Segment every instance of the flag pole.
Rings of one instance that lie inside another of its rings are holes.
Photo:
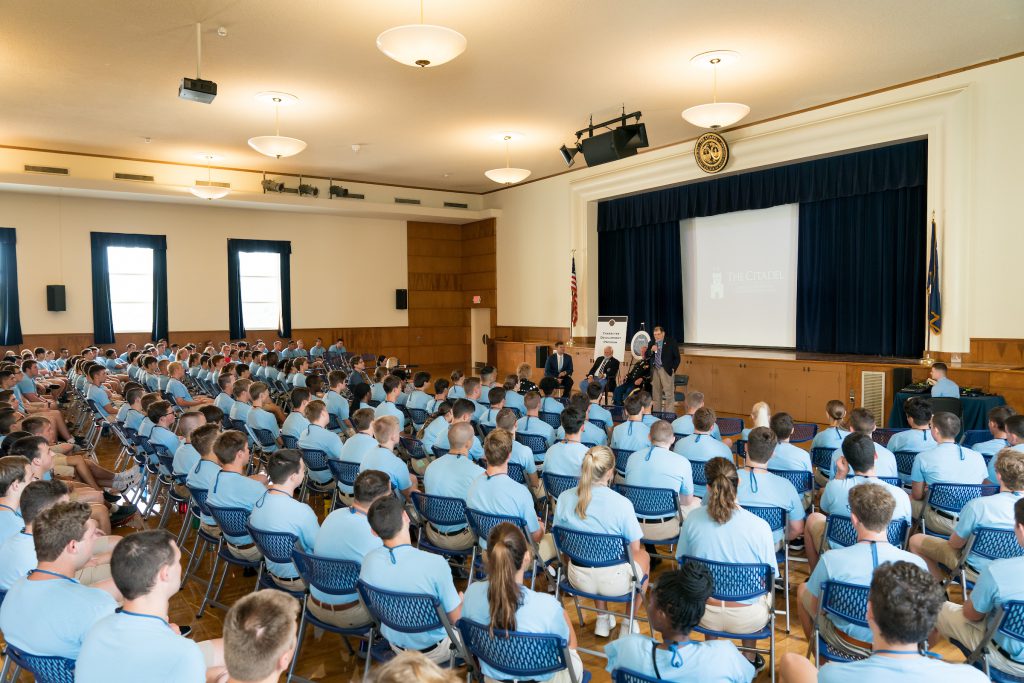
[[[573,318],[572,309],[573,305],[571,301],[570,306],[570,322],[567,346],[574,347],[573,328]],[[574,260],[576,249],[571,249],[571,261],[573,265],[573,269],[575,267]],[[577,293],[578,291],[578,279],[576,283]]]
[[[930,347],[932,334],[931,313],[930,306],[931,290],[934,285],[929,276],[929,285],[926,289],[926,348],[924,357],[921,361],[922,365],[930,367],[934,362],[931,356],[931,349]],[[932,252],[931,245],[936,238],[935,233],[936,228],[935,215],[934,209],[931,218],[930,228],[931,232],[929,236],[929,255],[928,270],[930,274],[935,265],[931,262],[936,254]]]

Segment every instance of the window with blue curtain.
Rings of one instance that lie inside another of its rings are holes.
[[[143,278],[152,282],[152,297],[144,296],[134,302],[135,306],[144,305],[149,307],[151,315],[142,316],[149,324],[151,338],[154,342],[168,337],[168,298],[166,252],[166,237],[161,235],[91,232],[91,243],[94,335],[96,344],[116,344],[115,321],[115,303],[119,305],[119,313],[129,309],[133,302],[119,300],[115,302],[112,298],[111,278]],[[130,264],[124,265],[132,255],[114,252],[114,272],[111,271],[111,247],[118,249],[147,249],[152,251],[151,265],[146,254],[146,263],[134,268]],[[123,331],[128,331],[122,322],[119,326]]]
[[[20,317],[16,251],[16,230],[12,228],[0,228],[0,346],[8,346],[21,345],[23,340]]]
[[[232,340],[245,339],[247,323],[251,329],[269,329],[275,313],[277,333],[281,338],[291,337],[290,267],[291,243],[287,241],[236,239],[228,239],[229,334]],[[266,271],[269,263],[277,266],[277,274]],[[273,287],[276,291],[271,292],[267,289]]]

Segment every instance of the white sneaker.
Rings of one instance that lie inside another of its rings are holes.
[[[603,638],[609,637],[611,630],[614,626],[614,618],[607,615],[599,615],[596,620],[594,630],[595,636]]]
[[[638,621],[634,619],[631,629],[628,623],[621,625],[619,633],[619,638],[625,637],[631,633],[634,634],[640,634],[640,626]]]

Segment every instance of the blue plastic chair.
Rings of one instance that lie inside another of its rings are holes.
[[[334,477],[336,484],[342,484],[350,488],[354,486],[355,480],[359,473],[360,463],[344,462],[330,457],[327,461],[328,467]],[[335,496],[331,507],[336,507],[342,503],[340,487],[335,485]]]
[[[972,430],[966,430],[960,440],[960,445],[966,448],[972,448],[977,444],[991,439],[992,435],[988,429],[976,429]]]
[[[561,421],[560,413],[556,413],[544,411],[539,411],[538,414],[539,419],[540,419],[556,430],[561,426]]]
[[[526,474],[525,469],[521,464],[509,461],[507,464],[507,472],[509,477],[520,484],[526,485]]]
[[[831,467],[832,455],[835,449],[824,447],[813,447],[810,452],[813,467],[827,476]]]
[[[831,662],[848,662],[864,659],[863,655],[844,647],[838,642],[834,644],[827,641],[821,634],[821,621],[826,618],[837,617],[864,628],[868,627],[866,615],[870,587],[829,580],[823,584],[822,593],[815,618],[812,639],[815,649],[816,665],[820,666],[822,661]]]
[[[37,683],[74,683],[75,660],[56,656],[41,656],[28,653],[7,643],[5,653],[10,663],[14,663],[14,668],[12,680],[17,680],[19,670],[25,670],[32,674]],[[7,673],[8,664],[5,662],[3,674]]]
[[[1022,683],[1023,677],[1003,671],[991,666],[985,656],[990,651],[1000,647],[993,639],[997,633],[1007,639],[1024,642],[1024,601],[1018,600],[1008,600],[997,608],[992,618],[988,619],[988,626],[982,640],[973,652],[967,653],[963,645],[955,641],[951,641],[967,654],[966,664],[977,666],[981,665],[993,683]]]
[[[872,434],[872,440],[881,445],[886,446],[893,435],[906,430],[908,428],[878,428]]]
[[[857,543],[857,535],[850,516],[831,514],[826,519],[825,537],[832,548],[849,547]],[[905,519],[890,520],[887,530],[887,540],[891,545],[901,548],[905,546],[909,529],[909,525]]]
[[[570,664],[570,657],[567,641],[558,635],[510,631],[496,629],[492,632],[490,626],[463,618],[457,624],[467,651],[478,661],[502,672],[508,679],[529,680],[568,669],[572,683],[584,683],[589,680],[589,674],[585,672],[582,678],[578,679]]]
[[[652,415],[658,419],[666,421],[670,423],[670,424],[680,416],[674,412],[664,411],[652,411]]]
[[[706,469],[706,462],[702,461],[690,460],[693,482],[695,486],[706,486],[707,483],[705,467]]]
[[[407,411],[411,420],[416,427],[420,427],[424,425],[430,416],[426,410],[417,408],[406,408]]]
[[[206,507],[209,513],[216,521],[221,530],[221,536],[217,541],[217,548],[208,586],[199,610],[196,616],[200,619],[209,605],[227,611],[228,607],[218,600],[229,570],[232,565],[245,569],[258,569],[256,586],[261,585],[263,570],[263,560],[248,561],[235,557],[228,548],[227,537],[239,538],[248,535],[247,522],[251,510],[235,507],[217,507],[206,502]],[[213,590],[214,580],[220,563],[223,562],[223,569],[215,590]]]
[[[809,442],[813,440],[817,433],[818,429],[818,425],[813,423],[796,423],[789,442],[795,444]]]
[[[603,430],[607,430],[610,425],[604,421],[599,419],[593,418],[588,418],[588,421]]]
[[[449,452],[449,449],[435,445],[436,446],[432,446],[432,452],[435,458],[439,458],[443,456]]]
[[[967,574],[968,558],[972,555],[979,556],[988,560],[1006,559],[1024,556],[1024,549],[1018,543],[1013,529],[988,527],[977,527],[971,535],[961,555],[960,563],[951,572],[952,577],[958,576],[961,585],[965,591],[973,588],[973,583],[967,580]]]
[[[492,529],[500,523],[510,523],[518,527],[523,533],[531,547],[534,562],[533,569],[527,572],[531,580],[531,590],[535,584],[537,569],[540,563],[539,550],[523,518],[513,516],[489,513],[466,507],[465,514],[470,526],[479,541],[472,548],[470,567],[470,584],[478,573],[482,576],[483,572],[482,560],[483,554],[482,543],[485,543]]]
[[[717,417],[716,421],[720,434],[723,438],[737,435],[742,433],[744,426],[743,419],[734,417]]]
[[[711,597],[717,600],[739,602],[768,595],[774,605],[774,582],[773,578],[777,568],[767,564],[755,563],[744,564],[718,562],[684,555],[681,559],[681,564],[692,562],[700,563],[708,568],[713,577],[714,589]],[[767,654],[773,683],[775,679],[775,652],[776,642],[774,629],[775,613],[771,609],[766,625],[758,631],[740,634],[706,629],[698,625],[694,630],[704,635],[736,640],[769,640],[769,649],[751,648],[755,652]]]
[[[791,483],[800,495],[810,492],[813,488],[814,477],[812,473],[804,470],[792,470],[768,469],[769,472],[785,479]]]
[[[615,468],[617,473],[622,476],[625,476],[626,468],[629,458],[635,451],[627,449],[612,449],[614,454],[616,463]]]
[[[249,430],[256,439],[257,443],[261,449],[273,451],[278,447],[274,436],[270,430],[250,427]]]
[[[772,506],[755,506],[743,505],[742,507],[765,521],[770,526],[772,533],[781,532],[783,538],[782,549],[776,551],[776,562],[783,567],[783,586],[785,610],[775,610],[776,614],[784,614],[786,619],[786,632],[790,633],[790,603],[789,599],[790,589],[790,569],[789,544],[786,538],[788,519],[786,510]]]
[[[878,477],[879,480],[892,486],[896,487],[900,487],[902,484],[900,477]]]
[[[298,440],[296,437],[284,434],[281,435],[281,440],[285,448],[290,449],[298,449]]]
[[[614,485],[613,489],[628,500],[633,506],[635,513],[640,520],[661,521],[674,517],[681,522],[679,506],[679,492],[669,489],[622,485]],[[642,538],[641,543],[653,545],[667,545],[673,550],[678,538],[678,532],[670,538],[660,539]],[[674,552],[669,555],[656,555],[661,558],[674,560]]]
[[[272,532],[258,529],[253,527],[247,521],[246,529],[266,560],[282,564],[288,564],[292,562],[292,550],[298,540],[296,535],[288,532]],[[284,588],[273,581],[273,576],[269,569],[265,568],[261,575],[260,586],[267,588],[272,588],[286,592],[300,600],[305,596],[305,590],[292,590]]]
[[[374,587],[359,579],[356,585],[360,598],[373,619],[377,627],[370,631],[368,651],[372,652],[376,633],[381,625],[403,633],[420,633],[443,628],[451,641],[451,650],[449,658],[449,667],[454,669],[457,656],[465,660],[472,676],[474,667],[463,646],[457,637],[454,628],[438,598],[432,595],[390,591]],[[364,670],[364,680],[368,674],[372,656],[367,656]]]
[[[896,460],[898,473],[908,479],[912,473],[914,462],[919,453],[916,451],[910,451],[902,450],[894,452],[894,456]]]
[[[413,491],[412,496],[412,501],[416,509],[425,520],[435,527],[444,526],[466,526],[470,523],[467,518],[465,501],[459,498],[431,495]],[[421,533],[418,538],[417,546],[440,556],[464,558],[472,556],[472,547],[464,550],[453,550],[442,548],[431,543],[428,539],[426,533]]]
[[[620,668],[612,671],[612,679],[614,683],[660,683],[662,679],[652,678],[630,669],[624,668]]]
[[[303,482],[301,492],[301,500],[306,501],[310,493],[333,496],[333,489],[332,482],[321,483],[309,476],[311,472],[329,473],[328,454],[322,450],[314,449],[301,449],[301,455],[307,470],[306,476]]]
[[[542,472],[542,479],[543,487],[546,493],[545,504],[545,519],[547,519],[548,514],[552,512],[559,497],[564,491],[577,487],[579,483],[579,478],[566,475],[559,475],[547,472]]]
[[[998,493],[999,487],[995,485],[944,483],[937,483],[928,486],[926,501],[926,505],[945,512],[958,515],[965,505],[973,499]],[[945,538],[949,537],[927,529],[925,515],[921,514],[921,529],[925,534]]]
[[[496,428],[495,425],[489,425],[481,423],[479,426],[482,433],[485,437],[492,431]]]
[[[527,434],[517,432],[515,436],[516,441],[530,448],[535,457],[539,455],[543,456],[546,452],[548,447],[545,437],[541,435]]]
[[[400,437],[400,444],[409,456],[412,459],[416,460],[428,457],[428,455],[421,440],[415,438],[402,436],[404,437]]]

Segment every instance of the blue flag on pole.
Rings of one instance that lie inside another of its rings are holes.
[[[933,334],[941,334],[942,324],[941,298],[936,226],[934,217],[931,224],[931,242],[929,264],[927,279],[927,286],[929,295],[928,304],[928,323]]]

